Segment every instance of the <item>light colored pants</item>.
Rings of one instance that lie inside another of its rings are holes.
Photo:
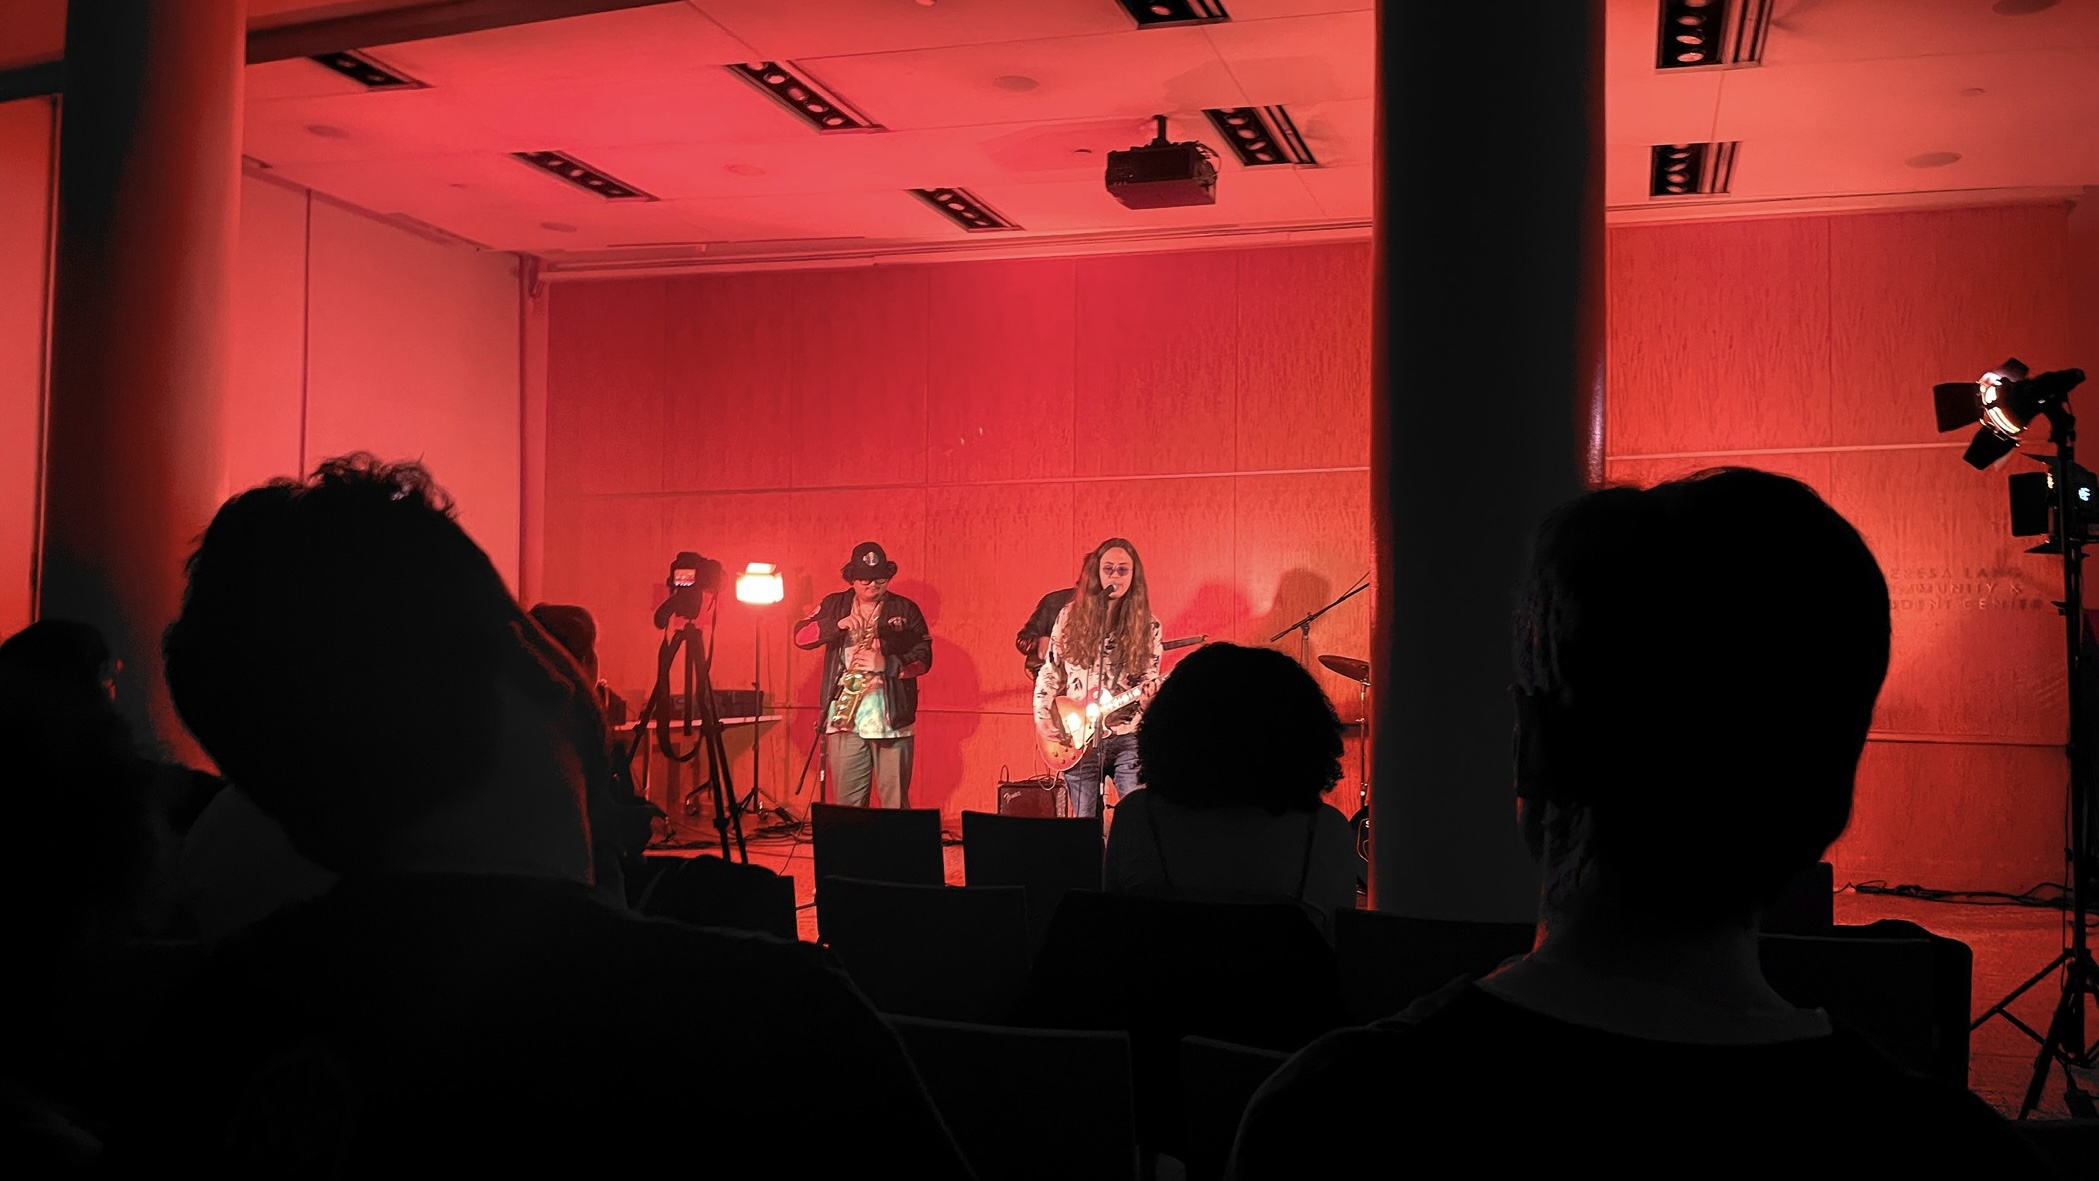
[[[826,733],[826,757],[836,802],[844,806],[868,807],[871,784],[878,807],[907,809],[913,758],[913,738],[866,739],[847,731]]]

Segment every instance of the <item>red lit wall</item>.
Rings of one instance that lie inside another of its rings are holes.
[[[514,586],[519,564],[520,376],[519,293],[516,256],[435,242],[303,191],[251,177],[243,186],[233,389],[228,404],[225,487],[229,494],[274,476],[308,470],[320,459],[356,449],[388,459],[422,459],[457,502],[461,521]]]
[[[841,583],[838,570],[856,541],[879,539],[902,567],[893,587],[925,608],[935,639],[935,666],[923,683],[913,803],[947,810],[994,809],[998,779],[1036,772],[1028,683],[1011,640],[1043,592],[1071,584],[1079,557],[1105,536],[1126,535],[1140,548],[1165,632],[1257,643],[1346,588],[1371,567],[1368,503],[1368,244],[552,283],[544,298],[547,333],[544,553],[539,598],[585,604],[598,615],[606,675],[632,697],[652,679],[657,638],[649,619],[672,553],[691,547],[732,567],[771,560],[787,572],[787,602],[763,612],[726,604],[713,677],[718,689],[750,685],[755,625],[768,698],[790,702],[788,722],[766,728],[759,764],[767,795],[785,796],[812,741],[820,662],[788,645],[789,622]],[[1367,655],[1368,596],[1358,597],[1316,624],[1312,651]],[[1356,709],[1352,683],[1317,673],[1350,716]],[[748,755],[734,764],[739,787],[748,786]]]
[[[33,550],[37,518],[37,490],[48,295],[51,178],[54,102],[40,98],[0,104],[0,638],[22,628],[32,617]]]
[[[235,350],[226,407],[222,492],[229,494],[273,477],[298,473],[327,455],[363,448],[390,459],[422,458],[458,502],[462,521],[514,585],[519,569],[521,409],[519,295],[516,257],[435,242],[295,189],[250,176],[241,187],[241,227],[235,291]],[[42,99],[0,105],[0,635],[11,634],[32,619],[32,559],[43,388],[51,105]]]
[[[1609,476],[1641,483],[1717,464],[1746,464],[1792,474],[1816,488],[1859,527],[1886,569],[1894,602],[1894,660],[1862,767],[1854,823],[1831,853],[1839,879],[2017,891],[2060,878],[2066,775],[2062,625],[2050,601],[2060,597],[2060,569],[2010,534],[2003,472],[1976,473],[1959,458],[1967,436],[1936,433],[1930,395],[1935,382],[1972,377],[2014,355],[2038,370],[2094,361],[2071,354],[2066,209],[2047,205],[1620,227],[1610,237]],[[1709,643],[1725,645],[1728,621],[1715,618]]]

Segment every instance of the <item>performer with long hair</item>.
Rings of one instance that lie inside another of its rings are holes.
[[[1049,652],[1036,678],[1034,713],[1039,732],[1048,740],[1062,739],[1054,703],[1060,697],[1096,701],[1127,696],[1130,701],[1106,713],[1100,733],[1082,759],[1064,773],[1072,815],[1091,816],[1098,814],[1103,780],[1113,777],[1119,797],[1139,787],[1136,733],[1144,709],[1162,681],[1162,629],[1150,610],[1145,570],[1134,544],[1123,538],[1109,538],[1093,550],[1082,569],[1073,599],[1059,614],[1051,633]]]

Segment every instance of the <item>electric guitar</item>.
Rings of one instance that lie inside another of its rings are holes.
[[[1136,686],[1119,693],[1096,692],[1084,698],[1058,696],[1051,704],[1052,714],[1060,733],[1069,741],[1040,738],[1043,757],[1053,771],[1063,772],[1078,764],[1101,733],[1103,720],[1140,699],[1143,687]],[[1207,643],[1207,634],[1166,641],[1161,646],[1162,652]]]

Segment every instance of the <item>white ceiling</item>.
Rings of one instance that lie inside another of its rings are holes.
[[[693,0],[368,50],[376,58],[430,84],[422,90],[370,93],[303,59],[249,66],[246,153],[273,174],[383,215],[405,217],[494,248],[539,254],[556,263],[677,257],[728,260],[1081,242],[1097,246],[1183,233],[1362,229],[1371,215],[1375,0],[1226,0],[1230,23],[1139,31],[1114,0]],[[1607,0],[1607,200],[1615,219],[1761,213],[1820,204],[1893,205],[2041,195],[2099,184],[2099,0],[1946,0],[1778,0],[1761,66],[1658,72],[1653,66],[1658,0]],[[1202,107],[1286,104],[1320,165],[1246,170],[1225,154],[1216,206],[1129,211],[1101,185],[1106,153],[1150,138],[1149,116],[1168,113],[1174,138],[1216,141]],[[790,62],[885,128],[876,133],[819,135],[721,66],[755,59]],[[1652,202],[1645,193],[1650,144],[1740,139],[1732,192],[1724,197]],[[509,151],[564,149],[660,200],[612,204],[514,162]],[[967,235],[903,192],[908,187],[963,185],[1024,229],[1017,234]],[[388,6],[401,0],[253,0],[257,25]]]

